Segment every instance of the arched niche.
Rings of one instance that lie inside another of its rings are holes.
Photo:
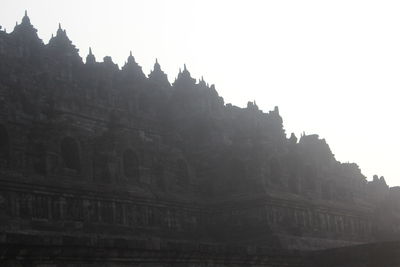
[[[136,154],[133,150],[129,149],[126,149],[123,153],[123,170],[124,176],[130,180],[134,180],[138,181],[140,177],[139,166],[139,162],[138,158]]]
[[[79,147],[78,143],[74,138],[70,137],[66,137],[62,139],[61,144],[61,155],[64,163],[64,167],[75,171],[80,172],[81,168],[80,158]]]

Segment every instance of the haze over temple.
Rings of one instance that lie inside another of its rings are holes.
[[[65,263],[77,256],[93,260],[113,259],[119,267],[117,258],[134,260],[146,258],[161,264],[172,264],[182,258],[197,262],[199,267],[205,256],[210,266],[231,266],[238,263],[242,266],[314,266],[309,264],[300,265],[301,251],[317,250],[396,240],[400,240],[400,188],[389,188],[383,177],[374,176],[369,182],[355,163],[338,163],[325,140],[316,135],[286,136],[278,106],[267,113],[260,110],[254,100],[243,109],[226,103],[213,86],[202,79],[196,82],[185,65],[171,85],[158,60],[149,76],[145,75],[131,52],[121,69],[107,56],[100,63],[90,48],[85,63],[60,24],[56,34],[44,45],[26,14],[10,34],[0,29],[0,219],[2,258],[10,260],[23,249],[35,249],[26,256],[33,261],[52,262],[56,257],[52,247],[61,248]],[[274,261],[274,265],[258,265],[247,262],[254,256],[264,264]],[[109,259],[90,248],[107,248]],[[221,255],[231,255],[222,262]],[[14,250],[6,249],[12,243]],[[265,259],[256,255],[269,255]],[[129,258],[133,250],[136,256]]]

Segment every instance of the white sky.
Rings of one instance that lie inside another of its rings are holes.
[[[41,38],[47,43],[52,33],[56,32],[59,21],[84,58],[90,45],[98,61],[108,54],[121,66],[132,50],[137,61],[148,75],[156,56],[171,82],[185,62],[195,78],[205,77],[206,82],[214,84],[227,103],[243,106],[249,101],[255,100],[260,108],[267,111],[279,106],[287,134],[294,132],[299,137],[301,132],[316,133],[326,139],[337,159],[343,162],[357,162],[370,181],[373,174],[383,175],[391,186],[400,185],[400,169],[397,165],[400,151],[400,128],[397,123],[400,110],[398,94],[400,87],[400,1],[353,1],[349,0],[321,1],[273,1],[259,0],[238,1],[226,0],[199,1],[181,0],[81,1],[37,0],[0,0],[0,24],[10,32],[16,21],[20,22],[25,8]]]

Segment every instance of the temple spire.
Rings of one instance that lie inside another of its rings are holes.
[[[61,23],[59,23],[58,26],[58,28],[56,36],[65,36],[66,38],[66,31],[62,29]]]
[[[196,79],[192,78],[190,73],[187,69],[186,63],[185,65],[184,63],[184,67],[183,72],[180,68],[179,71],[178,76],[176,82],[174,82],[174,86],[183,87],[181,88],[186,87],[194,85],[196,83]]]
[[[122,70],[129,73],[129,76],[133,77],[134,79],[138,78],[141,79],[145,78],[145,76],[142,70],[142,69],[137,62],[136,62],[134,57],[132,51],[130,51],[129,56],[126,63],[125,64],[122,68]]]
[[[24,15],[22,19],[22,20],[21,24],[30,25],[31,25],[30,20],[27,13],[27,10],[25,10]]]
[[[162,70],[157,58],[156,58],[153,70],[150,73],[148,77],[152,81],[164,88],[169,88],[170,86],[170,84],[167,76]]]
[[[205,81],[203,76],[201,76],[201,79],[199,81],[199,86],[202,87],[208,87]]]
[[[72,42],[68,37],[65,30],[62,29],[61,23],[58,24],[58,29],[55,35],[53,35],[49,42],[47,46],[51,49],[53,53],[58,55],[61,56],[66,56],[69,58],[73,58],[74,61],[82,63],[82,60],[78,53],[78,50]]]
[[[20,24],[16,23],[13,33],[13,35],[18,35],[24,39],[28,42],[42,43],[42,42],[37,35],[37,31],[33,26],[31,23],[27,13],[27,10],[25,10],[24,15]]]
[[[161,67],[159,63],[158,64],[158,59],[156,58],[154,66],[153,71],[161,71]]]
[[[91,47],[89,47],[89,53],[87,57],[86,58],[86,64],[95,64],[96,62],[95,56],[93,55]]]
[[[127,64],[135,64],[136,63],[131,50],[130,51],[127,62]]]

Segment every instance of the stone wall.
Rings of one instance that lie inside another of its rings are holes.
[[[238,246],[210,243],[181,242],[172,240],[148,239],[106,239],[100,236],[94,237],[84,236],[80,237],[66,236],[32,236],[20,235],[2,235],[1,239],[8,243],[0,246],[0,259],[2,266],[13,267],[20,266],[45,267],[65,267],[100,266],[104,267],[121,266],[172,267],[172,266],[197,267],[250,266],[254,267],[269,266],[290,266],[303,267],[308,266],[306,254],[300,252],[250,246]]]
[[[325,267],[395,267],[400,266],[400,244],[398,241],[392,242],[378,243],[341,248],[320,251],[310,254],[309,260],[312,266]]]
[[[174,83],[170,84],[159,63],[155,63],[153,71],[147,77],[131,53],[121,70],[108,56],[101,62],[97,62],[91,50],[84,64],[76,48],[61,27],[46,45],[40,39],[26,14],[11,34],[0,30],[0,228],[2,236],[24,235],[28,234],[36,240],[35,246],[46,247],[48,236],[57,237],[70,236],[79,241],[78,235],[93,240],[100,236],[106,240],[114,240],[123,237],[140,240],[149,240],[173,247],[174,242],[185,244],[207,243],[214,246],[240,247],[257,246],[262,247],[311,250],[399,238],[400,230],[399,226],[400,207],[395,200],[400,196],[398,188],[389,189],[383,177],[368,182],[356,164],[338,162],[326,141],[317,135],[302,135],[299,141],[294,134],[287,138],[278,107],[265,113],[252,101],[243,109],[224,102],[212,84],[192,78],[186,66],[179,73]],[[148,241],[143,241],[137,248],[145,249]],[[235,252],[233,248],[226,253],[234,259]],[[70,245],[62,242],[57,244],[68,249]],[[7,238],[0,242],[5,246],[10,244]],[[17,246],[27,245],[22,240]],[[178,253],[183,247],[174,250]]]
[[[74,185],[49,187],[49,182],[41,185],[16,182],[16,177],[0,180],[1,187],[0,196],[2,209],[0,213],[3,218],[0,225],[3,232],[32,231],[50,231],[56,233],[95,233],[100,230],[103,235],[138,235],[158,237],[173,237],[179,239],[191,239],[242,244],[257,244],[273,247],[284,247],[294,249],[318,249],[372,241],[372,224],[369,220],[370,214],[357,211],[320,206],[311,208],[309,204],[276,199],[265,199],[241,201],[240,204],[224,204],[214,207],[204,204],[161,200],[151,196],[138,197],[138,194],[117,192],[99,187],[95,192],[92,187]]]

